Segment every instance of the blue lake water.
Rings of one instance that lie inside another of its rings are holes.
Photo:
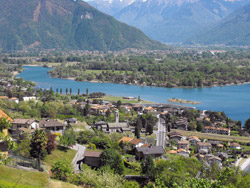
[[[236,120],[241,120],[243,124],[250,116],[250,84],[205,88],[171,88],[149,87],[145,87],[130,85],[119,84],[105,83],[100,83],[80,82],[69,80],[56,78],[52,78],[46,73],[50,68],[38,67],[23,67],[26,69],[17,77],[21,77],[25,80],[33,81],[37,83],[37,88],[45,88],[49,89],[51,86],[54,90],[62,88],[64,93],[66,88],[72,88],[73,93],[77,93],[78,87],[81,92],[85,92],[88,87],[89,93],[94,92],[103,92],[108,95],[119,96],[132,96],[136,97],[140,96],[142,99],[155,102],[168,103],[168,98],[179,98],[189,100],[202,102],[198,105],[190,105],[202,110],[224,111],[231,119]]]

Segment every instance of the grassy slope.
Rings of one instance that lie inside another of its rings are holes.
[[[223,141],[236,141],[246,143],[250,142],[250,138],[246,137],[236,136],[229,136],[225,135],[213,134],[203,133],[190,131],[176,130],[177,131],[181,133],[185,136],[197,136],[202,139],[207,139]]]
[[[5,166],[0,166],[0,186],[1,188],[10,187],[17,187],[21,188],[23,187],[28,188],[37,187],[46,187],[48,184],[48,174],[40,172],[29,171],[12,168]]]
[[[56,147],[58,148],[54,151],[53,151],[51,155],[46,156],[46,157],[44,161],[45,162],[47,167],[50,168],[51,168],[51,167],[55,162],[59,161],[63,161],[69,163],[71,163],[74,157],[75,157],[76,151],[71,149],[69,149],[59,146]]]

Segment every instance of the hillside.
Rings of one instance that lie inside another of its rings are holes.
[[[228,16],[221,22],[217,25],[211,29],[207,31],[207,30],[194,37],[188,41],[188,43],[211,44],[215,44],[236,45],[250,45],[250,4],[248,4],[238,9]]]
[[[242,5],[245,5],[249,0],[230,1],[224,0],[213,0],[215,1],[207,0],[146,0],[142,1],[135,1],[127,6],[121,9],[117,9],[117,12],[112,14],[115,18],[123,22],[141,29],[146,34],[153,39],[168,43],[181,43],[185,41],[195,34],[199,33],[203,29],[220,21],[233,11]],[[96,6],[99,10],[109,13],[104,7]],[[106,1],[104,0],[97,0],[100,1]],[[109,2],[110,6],[113,5]]]
[[[166,47],[158,42],[152,40],[147,37],[139,30],[117,21],[112,17],[98,11],[85,2],[78,0],[27,0],[23,1],[19,0],[2,0],[0,6],[0,15],[1,19],[0,26],[0,49],[5,50],[17,50],[30,48],[49,49],[71,49],[94,50],[119,50],[127,48],[154,49],[161,49]]]

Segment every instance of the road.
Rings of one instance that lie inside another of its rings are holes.
[[[74,167],[74,172],[78,172],[80,171],[79,167],[81,162],[80,162],[83,158],[84,152],[85,154],[86,147],[78,144],[77,144],[73,146],[73,149],[77,151],[77,152],[73,160],[72,159],[72,163]]]
[[[158,121],[158,130],[156,135],[157,139],[157,146],[163,146],[161,147],[165,148],[166,138],[166,128],[164,122],[165,124],[165,120],[164,119],[159,116],[161,115],[157,115]]]

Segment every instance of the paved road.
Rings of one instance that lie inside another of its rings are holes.
[[[160,115],[157,115],[158,121],[158,133],[156,134],[157,138],[157,146],[163,146],[161,147],[165,148],[166,138],[166,128],[164,122],[165,124],[165,120],[161,118],[160,119]]]
[[[72,159],[72,163],[74,167],[74,172],[78,172],[80,171],[79,166],[80,166],[80,162],[83,158],[83,154],[85,153],[86,147],[78,144],[77,144],[73,146],[73,149],[77,151],[77,152],[73,160]]]

